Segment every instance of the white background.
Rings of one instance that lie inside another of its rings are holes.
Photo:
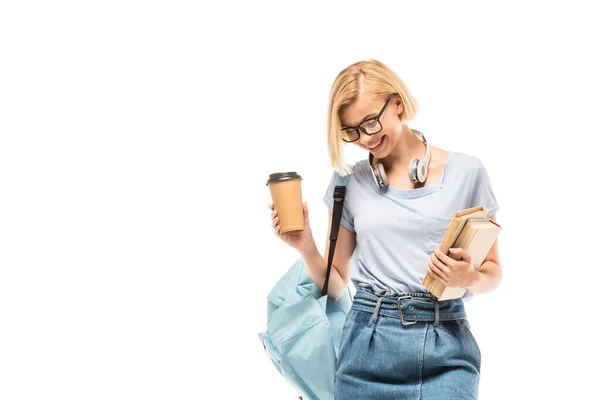
[[[0,4],[0,399],[294,399],[296,394],[268,361],[257,335],[266,328],[266,294],[299,255],[272,234],[266,178],[271,171],[299,171],[315,237],[322,250],[326,241],[327,210],[321,199],[331,175],[326,146],[327,95],[336,74],[350,63],[376,57],[396,71],[420,102],[418,118],[409,125],[424,132],[433,146],[476,155],[484,162],[501,208],[496,217],[503,228],[498,244],[505,277],[500,288],[467,302],[467,312],[482,352],[481,399],[588,398],[594,391],[597,348],[598,197],[593,195],[597,178],[598,93],[597,18],[585,2],[507,2],[331,2],[222,2],[210,4],[171,1],[35,2],[20,1]],[[348,147],[349,163],[367,155]]]

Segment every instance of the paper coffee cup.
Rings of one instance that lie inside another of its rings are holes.
[[[302,205],[301,180],[301,176],[295,172],[271,173],[267,185],[270,190],[271,197],[274,207],[278,214],[280,229],[280,233],[296,232],[304,230],[304,221]]]

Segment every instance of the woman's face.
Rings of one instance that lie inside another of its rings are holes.
[[[396,137],[402,132],[402,124],[398,116],[402,111],[402,104],[398,95],[394,95],[391,97],[386,97],[367,95],[361,95],[355,101],[343,108],[340,114],[342,128],[356,127],[360,125],[359,129],[346,130],[346,137],[356,138],[356,132],[359,131],[359,138],[352,143],[371,152],[377,158],[382,159],[395,147]],[[371,135],[364,132],[378,132]],[[379,120],[373,119],[379,116]]]

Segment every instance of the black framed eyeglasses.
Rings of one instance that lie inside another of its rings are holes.
[[[380,119],[384,112],[389,102],[395,94],[389,96],[386,102],[383,107],[379,113],[376,117],[370,118],[362,122],[358,126],[352,127],[346,127],[342,128],[342,140],[350,143],[358,140],[361,132],[368,135],[373,135],[380,132],[383,129],[381,124]]]

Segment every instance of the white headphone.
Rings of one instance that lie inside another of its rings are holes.
[[[423,134],[419,131],[413,130],[421,135],[420,139],[426,146],[426,152],[422,160],[415,158],[411,159],[408,166],[408,173],[409,177],[413,183],[425,182],[427,177],[429,160],[430,160],[430,148]],[[370,165],[374,180],[378,187],[383,188],[387,187],[389,183],[385,170],[382,164],[379,163],[373,164],[374,157],[372,153],[369,153],[369,165]]]

